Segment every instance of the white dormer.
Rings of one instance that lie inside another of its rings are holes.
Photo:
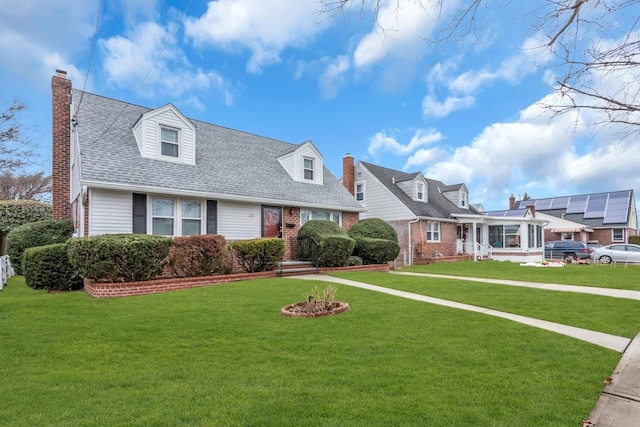
[[[323,157],[311,141],[307,141],[284,153],[277,159],[294,181],[323,185]]]
[[[195,127],[172,103],[167,105],[143,114],[134,125],[132,129],[142,157],[195,165]]]
[[[409,196],[412,200],[417,201],[424,202],[428,202],[427,190],[428,190],[428,185],[422,174],[418,173],[413,179],[409,179],[404,181],[397,182],[396,185]]]
[[[469,209],[469,201],[468,190],[465,184],[458,184],[456,185],[448,186],[442,190],[442,194],[454,204],[459,208],[465,209]]]

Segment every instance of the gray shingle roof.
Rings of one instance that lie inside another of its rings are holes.
[[[476,214],[478,213],[474,208],[464,209],[457,206],[441,193],[446,188],[450,188],[440,181],[432,179],[426,178],[427,186],[427,203],[414,200],[395,184],[396,183],[413,179],[420,173],[407,173],[379,166],[365,162],[360,162],[364,167],[384,185],[406,206],[417,216],[433,218],[452,219],[451,214]]]
[[[132,127],[140,117],[151,109],[85,92],[77,118],[78,124],[76,128],[80,143],[82,180],[139,187],[150,187],[159,192],[166,191],[175,194],[182,191],[205,194],[212,198],[233,198],[267,200],[289,202],[293,205],[360,211],[362,207],[325,166],[323,173],[324,186],[294,181],[276,159],[284,153],[296,148],[299,144],[292,144],[191,119],[196,128],[196,165],[188,165],[141,157],[133,132]],[[82,92],[74,89],[73,94],[76,106]]]

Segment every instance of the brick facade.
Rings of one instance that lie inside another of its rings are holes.
[[[56,70],[57,75],[52,77],[52,133],[53,137],[52,156],[52,219],[71,219],[70,200],[70,129],[71,81],[67,79],[65,71]]]

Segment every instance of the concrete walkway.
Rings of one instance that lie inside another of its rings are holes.
[[[586,427],[640,427],[640,333],[632,340],[622,337],[523,316],[488,309],[481,307],[422,295],[325,275],[305,275],[293,277],[298,279],[323,281],[341,284],[425,302],[499,317],[565,335],[623,353],[622,357],[590,415],[582,424]],[[514,286],[521,286],[549,290],[586,293],[604,296],[640,300],[640,292],[613,289],[502,280],[402,272],[391,272],[394,274],[453,279]]]
[[[422,273],[402,272],[390,271],[391,274],[452,279],[458,280],[497,284],[532,288],[548,290],[570,292],[607,296],[617,298],[640,300],[640,291],[625,290],[606,288],[601,288],[593,287],[543,283],[497,279],[480,278]]]

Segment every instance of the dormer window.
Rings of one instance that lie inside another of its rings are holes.
[[[161,155],[170,157],[179,158],[179,134],[178,130],[166,127],[161,127]]]
[[[416,186],[416,199],[420,201],[424,201],[424,184],[422,183],[417,183]]]
[[[466,208],[467,206],[467,195],[465,192],[461,192],[460,195],[460,205],[462,208]]]
[[[313,181],[314,179],[314,160],[310,158],[304,158],[304,162],[303,166],[304,170],[304,179]]]

